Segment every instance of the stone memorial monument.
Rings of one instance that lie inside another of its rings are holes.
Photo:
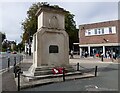
[[[66,11],[61,8],[57,8],[57,9],[50,6],[41,6],[36,15],[38,18],[38,29],[36,33],[34,34],[33,39],[34,48],[33,55],[33,64],[29,70],[29,72],[33,75],[39,75],[43,73],[39,73],[40,71],[40,69],[47,69],[52,67],[65,66],[69,65],[69,40],[68,35],[65,30],[65,15]]]

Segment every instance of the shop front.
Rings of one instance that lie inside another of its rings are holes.
[[[101,44],[89,44],[87,45],[79,45],[80,49],[80,56],[84,56],[84,53],[87,52],[88,54],[88,56],[95,56],[93,57],[97,56],[95,57],[100,57],[103,52],[104,57],[107,57],[109,54],[109,58],[112,54],[113,56],[113,52],[116,56],[117,57],[119,57],[120,55],[120,45],[116,44],[113,45],[112,43],[110,47],[110,43],[109,45],[107,44],[99,45]]]

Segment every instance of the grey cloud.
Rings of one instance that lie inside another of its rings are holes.
[[[31,3],[26,2],[28,3],[22,2],[24,3],[17,2],[19,3],[14,2],[12,3],[8,2],[6,3],[2,3],[2,13],[1,11],[2,19],[2,31],[6,33],[7,35],[7,39],[12,40],[18,40],[20,43],[20,36],[22,32],[21,25],[22,20],[24,20],[26,16],[26,13],[29,8],[29,5],[30,7]]]
[[[87,6],[86,4],[82,6],[86,6],[85,7],[81,9],[82,14],[79,13],[79,16],[76,12],[76,18],[77,24],[78,22],[78,25],[87,23],[96,22],[110,20],[117,19],[118,13],[118,5],[117,7],[118,4],[114,2],[95,2],[97,3],[93,2],[95,3],[86,3],[90,6]],[[92,7],[92,8],[89,7],[93,6]],[[77,20],[78,18],[80,19],[78,20]]]
[[[97,22],[101,21],[110,20],[116,19],[118,14],[117,15],[118,10],[117,12],[118,7],[117,4],[118,6],[117,2],[62,2],[57,4],[59,5],[69,11],[75,15],[75,19],[77,26],[81,24],[89,23],[93,22]],[[51,2],[52,4],[56,4],[56,3]]]

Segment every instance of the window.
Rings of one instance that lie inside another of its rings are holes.
[[[94,33],[97,34],[97,30],[96,28]]]
[[[92,34],[91,33],[89,29],[88,31],[88,35]]]
[[[104,34],[104,28],[102,28],[102,34]]]
[[[101,33],[99,28],[98,30],[98,34],[100,34]]]
[[[110,26],[109,28],[109,34],[113,33],[112,32],[112,28]]]
[[[103,27],[90,29],[85,30],[85,36],[99,35],[112,34],[116,33],[116,27],[114,26],[111,26],[107,27]]]

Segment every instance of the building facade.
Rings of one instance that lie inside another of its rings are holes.
[[[89,56],[94,56],[94,55],[103,53],[104,57],[106,57],[108,52],[110,54],[114,52],[117,55],[115,56],[119,56],[120,54],[120,38],[119,40],[120,34],[119,36],[120,32],[119,29],[120,21],[118,20],[113,20],[115,21],[111,21],[96,23],[88,24],[80,25],[79,28],[79,42],[80,52],[80,56],[84,55],[82,54],[86,52],[87,52]]]

